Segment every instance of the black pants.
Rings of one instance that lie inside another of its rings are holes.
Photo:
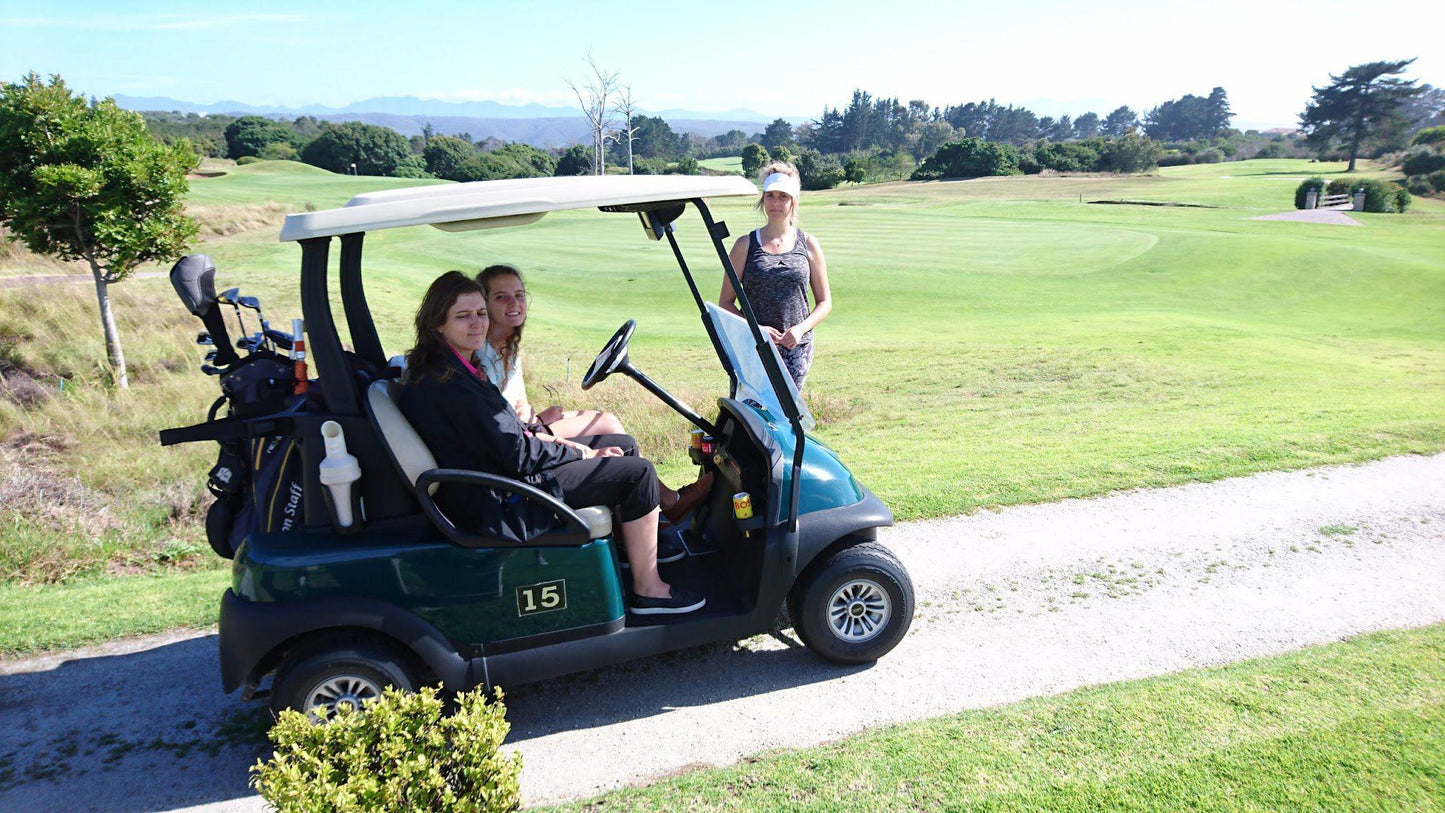
[[[627,522],[642,518],[658,507],[660,498],[658,480],[652,462],[638,456],[635,440],[626,435],[577,436],[573,440],[593,448],[616,446],[624,449],[626,456],[599,458],[576,461],[551,469],[550,473],[563,491],[563,501],[574,508],[596,505],[617,506],[622,521]]]

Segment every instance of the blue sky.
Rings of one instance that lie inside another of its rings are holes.
[[[1216,0],[1187,3],[1025,0],[1010,2],[737,2],[730,4],[533,2],[227,2],[0,2],[0,80],[14,81],[27,71],[61,74],[73,88],[91,95],[165,96],[201,103],[229,99],[258,104],[344,104],[369,97],[391,95],[569,105],[573,100],[565,79],[583,77],[586,53],[622,76],[644,108],[716,111],[741,108],[793,118],[817,117],[823,106],[845,104],[853,88],[941,105],[991,97],[1051,115],[1107,111],[1123,103],[1141,110],[1184,93],[1206,94],[1218,84],[1227,90],[1240,126],[1291,126],[1314,85],[1360,61],[1419,57],[1409,75],[1445,87],[1445,1],[1387,0],[1372,4],[1331,0]]]

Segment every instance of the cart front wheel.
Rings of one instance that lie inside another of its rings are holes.
[[[908,630],[914,610],[914,598],[911,580],[900,562],[884,546],[868,542],[846,548],[833,555],[796,588],[790,611],[795,629],[803,643],[823,658],[840,663],[862,663],[875,660],[893,649]]]
[[[315,722],[343,708],[359,710],[366,701],[379,698],[386,687],[395,687],[404,691],[415,691],[418,685],[414,670],[406,656],[393,648],[369,642],[327,644],[323,649],[295,653],[287,658],[275,676],[271,700],[272,711],[278,714],[288,708],[307,714]]]

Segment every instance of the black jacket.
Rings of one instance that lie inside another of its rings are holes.
[[[419,382],[403,386],[400,408],[436,458],[439,467],[473,470],[522,480],[560,499],[562,491],[548,470],[583,458],[577,450],[560,444],[543,442],[528,434],[512,408],[493,384],[472,374],[453,353],[448,355],[450,375],[444,380],[424,374]],[[519,497],[476,486],[442,484],[435,497],[443,513],[461,530],[500,537],[513,542],[525,542],[562,524],[550,510]]]

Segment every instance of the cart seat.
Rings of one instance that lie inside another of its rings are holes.
[[[407,483],[415,489],[421,476],[438,468],[435,458],[399,408],[401,384],[394,380],[380,380],[372,383],[367,391],[368,413],[387,446],[400,474]],[[612,531],[612,511],[606,506],[592,506],[572,509],[587,526],[590,538],[597,539],[610,535]],[[431,483],[427,488],[427,495],[434,494],[439,484]],[[527,488],[531,488],[517,481],[510,481]]]

